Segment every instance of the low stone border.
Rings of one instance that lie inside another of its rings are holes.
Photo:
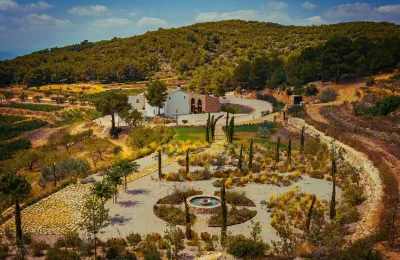
[[[199,214],[216,214],[220,211],[221,207],[221,202],[219,197],[211,195],[195,195],[186,199],[186,201],[193,212]],[[220,203],[218,205],[212,206],[198,206],[191,203],[191,200],[198,198],[204,198],[204,197],[217,199]]]
[[[300,131],[305,126],[305,133],[314,137],[319,137],[322,142],[327,144],[331,148],[333,143],[336,149],[343,149],[345,160],[354,166],[361,170],[361,182],[365,187],[366,203],[367,207],[358,226],[356,227],[356,231],[350,239],[354,241],[360,239],[365,238],[376,233],[379,227],[380,216],[383,206],[382,204],[383,200],[383,186],[379,171],[368,158],[365,154],[360,152],[349,146],[340,142],[333,138],[326,135],[307,123],[303,120],[298,118],[289,117],[287,123]]]

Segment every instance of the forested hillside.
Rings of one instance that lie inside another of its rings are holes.
[[[174,29],[161,29],[138,36],[123,39],[115,38],[111,40],[92,43],[87,41],[71,46],[43,50],[8,61],[0,61],[0,85],[23,84],[30,86],[37,86],[50,83],[68,83],[98,80],[113,82],[136,81],[151,78],[163,63],[170,64],[178,77],[191,79],[190,87],[197,91],[221,94],[227,89],[232,87],[257,88],[266,86],[275,87],[281,84],[298,85],[314,80],[340,80],[344,75],[357,76],[389,70],[399,66],[400,56],[400,26],[389,23],[356,22],[317,26],[285,26],[271,23],[231,20],[217,22],[201,23]]]

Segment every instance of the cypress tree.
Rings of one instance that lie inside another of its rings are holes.
[[[238,165],[238,169],[241,170],[242,170],[242,160],[243,152],[242,154],[243,146],[241,143],[240,148],[239,158]]]
[[[309,209],[307,218],[306,223],[306,232],[310,231],[309,230],[309,229],[311,222],[312,214],[314,206],[316,199],[316,197],[314,193],[312,196],[312,202]]]
[[[162,172],[161,161],[162,163],[161,158],[162,160],[161,155],[161,148],[158,152],[158,173],[160,181],[162,178]]]
[[[330,206],[330,218],[332,219],[335,217],[336,213],[335,205],[336,203],[335,199],[336,195],[336,160],[335,155],[333,155],[332,160],[332,175],[333,185],[331,201]]]
[[[251,138],[250,142],[250,146],[249,157],[249,161],[248,166],[251,171],[252,169],[253,153],[253,141]]]
[[[186,196],[184,194],[183,198],[184,197],[185,210],[186,220],[186,237],[189,241],[190,240],[192,239],[191,224],[190,214]]]
[[[291,139],[289,139],[288,148],[288,154],[287,152],[288,159],[287,157],[288,161],[288,164],[291,164]]]
[[[230,121],[229,128],[229,143],[231,144],[233,143],[234,129],[234,116],[233,116]]]
[[[190,173],[189,172],[189,150],[188,148],[186,155],[186,174]]]
[[[206,125],[206,140],[209,144],[210,142],[209,134],[210,122],[210,113],[208,113],[208,117]]]
[[[278,163],[279,161],[279,156],[280,142],[281,139],[279,135],[278,137],[276,151],[275,162]]]
[[[303,153],[304,150],[304,140],[305,142],[304,138],[304,134],[305,128],[303,125],[301,132],[301,138],[300,142],[301,148],[300,148]]]
[[[225,194],[225,180],[226,179],[222,178],[221,185],[221,211],[222,215],[221,232],[221,244],[224,248],[226,244],[227,228],[227,210]]]
[[[226,129],[228,129],[229,121],[229,112],[227,112],[226,119],[226,127],[225,125]]]

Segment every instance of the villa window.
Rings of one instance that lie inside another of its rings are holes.
[[[171,97],[168,98],[171,99]]]
[[[139,103],[140,102],[139,99],[136,99],[136,103]]]

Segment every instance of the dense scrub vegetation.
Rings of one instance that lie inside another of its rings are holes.
[[[169,29],[161,29],[138,36],[122,39],[115,38],[111,40],[92,43],[87,41],[67,47],[47,49],[8,61],[0,62],[0,86],[15,83],[36,86],[51,83],[67,83],[96,80],[120,82],[143,80],[150,77],[161,68],[162,63],[168,63],[182,77],[192,76],[191,88],[204,92],[212,92],[218,95],[223,94],[225,90],[238,85],[243,88],[274,87],[283,83],[294,85],[315,80],[338,80],[346,74],[361,75],[383,71],[394,68],[399,61],[400,29],[398,25],[388,23],[356,22],[317,26],[285,26],[271,23],[232,20],[218,22],[200,23],[185,27]]]
[[[0,161],[7,159],[10,159],[17,151],[27,149],[31,147],[31,144],[29,140],[27,139],[18,139],[13,141],[7,142],[0,142]]]

